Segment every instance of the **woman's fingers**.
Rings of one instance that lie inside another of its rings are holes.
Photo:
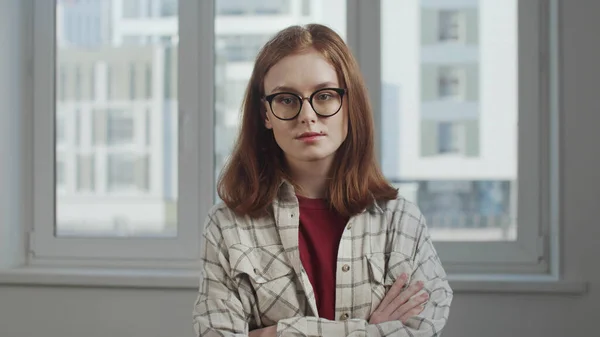
[[[385,295],[383,299],[375,311],[384,311],[388,306],[402,291],[406,283],[408,277],[406,273],[402,273],[400,277],[398,277],[394,283]]]
[[[410,286],[403,291],[386,307],[385,312],[390,315],[397,311],[415,295],[423,289],[424,285],[423,281],[418,281],[418,282]],[[405,307],[405,312],[413,308],[415,305]]]
[[[396,310],[391,316],[395,320],[400,320],[406,315],[416,308],[422,307],[429,298],[429,296],[427,293],[423,293],[416,296],[414,296]]]
[[[407,275],[403,273],[394,283],[370,318],[368,323],[375,324],[390,321],[399,320],[404,322],[408,318],[415,316],[422,312],[424,304],[430,298],[427,292],[418,294],[424,287],[424,281],[417,282],[405,288]]]
[[[408,312],[403,315],[400,319],[403,324],[407,324],[406,323],[409,319],[418,315],[424,310],[424,306],[422,305],[419,306],[412,309]]]

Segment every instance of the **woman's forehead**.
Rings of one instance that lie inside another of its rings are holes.
[[[302,91],[316,89],[324,84],[335,86],[339,83],[335,67],[319,53],[315,51],[314,52],[295,54],[285,57],[273,66],[266,74],[264,84],[266,92],[270,92],[278,88],[294,89],[297,91]]]

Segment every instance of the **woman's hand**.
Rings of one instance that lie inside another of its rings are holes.
[[[420,281],[404,289],[403,288],[406,282],[407,275],[403,273],[394,283],[377,308],[371,315],[368,323],[375,324],[389,321],[400,320],[404,324],[408,319],[421,313],[423,309],[423,303],[426,302],[429,296],[425,293],[415,296],[419,291],[423,289],[423,282]]]
[[[249,333],[249,337],[275,337],[277,332],[277,327],[276,325],[268,327],[254,330]]]

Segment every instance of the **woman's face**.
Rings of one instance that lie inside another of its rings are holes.
[[[306,98],[301,101],[295,95],[281,94],[272,98],[271,103],[265,101],[266,116],[265,126],[273,131],[276,142],[283,151],[289,165],[301,165],[308,162],[321,162],[330,166],[335,153],[346,138],[348,132],[347,101],[344,94],[340,95],[334,90],[318,90],[326,88],[341,88],[335,69],[321,54],[312,48],[309,51],[288,56],[279,61],[267,72],[264,83],[265,97],[278,93],[292,93],[298,96],[307,98],[313,95],[313,107]],[[299,110],[297,117],[289,120],[282,120],[277,117],[292,118]],[[334,114],[329,117],[320,116],[317,112],[326,115]]]

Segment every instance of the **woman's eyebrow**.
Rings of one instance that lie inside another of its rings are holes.
[[[290,92],[299,93],[301,92],[297,89],[289,86],[281,85],[283,86],[277,86],[270,91],[271,93],[282,92]],[[327,82],[323,82],[313,87],[314,91],[325,88],[330,87],[338,87],[338,84],[334,82],[328,81]]]

